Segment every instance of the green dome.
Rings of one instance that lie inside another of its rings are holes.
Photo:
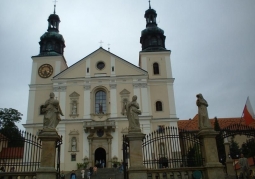
[[[149,9],[145,11],[145,13],[144,17],[147,17],[147,15],[152,14],[156,15],[157,17],[157,14],[155,10],[150,8]]]
[[[142,37],[143,36],[153,34],[162,34],[163,36],[164,32],[164,31],[158,27],[156,26],[152,27],[148,27],[141,32]]]
[[[54,39],[60,41],[64,43],[65,42],[63,36],[57,32],[51,31],[53,32],[46,32],[41,36],[40,40],[42,41],[48,39]]]
[[[51,14],[48,19],[49,20],[53,19],[59,21],[60,21],[60,19],[58,15],[56,14]]]

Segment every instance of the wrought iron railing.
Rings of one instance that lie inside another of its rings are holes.
[[[172,127],[167,127],[153,132],[145,137],[142,144],[143,150],[143,162],[147,169],[153,169],[169,168],[192,167],[199,167],[203,166],[202,152],[200,148],[202,144],[200,142],[198,137],[196,133],[190,132],[191,131],[178,130],[178,128]]]

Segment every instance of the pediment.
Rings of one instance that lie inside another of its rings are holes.
[[[69,134],[70,135],[79,135],[79,134],[78,130],[77,130],[73,129],[75,130],[71,130]]]
[[[131,93],[127,90],[125,89],[121,91],[120,94],[121,95],[126,95]]]
[[[99,48],[99,49],[85,57],[60,73],[53,78],[56,79],[68,79],[72,80],[79,79],[98,77],[122,76],[132,76],[136,75],[141,76],[147,76],[148,72],[129,62],[121,58],[102,48]],[[104,66],[101,70],[98,65],[98,64],[103,62]]]
[[[68,96],[70,97],[79,97],[80,95],[76,92],[75,91]]]

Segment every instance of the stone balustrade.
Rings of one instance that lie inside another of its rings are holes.
[[[200,179],[205,179],[205,178],[204,174],[205,168],[201,167],[186,167],[188,168],[183,167],[182,168],[166,169],[151,169],[147,171],[147,178],[150,179],[193,179],[193,173],[196,171],[200,171],[202,175],[202,178]]]
[[[90,130],[88,129],[93,129],[99,127],[104,127],[105,129],[109,128],[112,129],[113,133],[114,132],[116,127],[115,122],[116,121],[91,121],[89,122],[84,122],[84,129],[86,133]]]
[[[10,179],[8,178],[17,179],[35,179],[36,177],[36,172],[1,172],[0,174],[0,178],[3,179]]]

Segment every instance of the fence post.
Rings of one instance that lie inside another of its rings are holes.
[[[60,136],[58,134],[54,128],[54,130],[50,129],[44,129],[39,133],[38,137],[42,142],[42,146],[41,159],[40,168],[38,168],[36,178],[39,179],[47,179],[45,178],[52,179],[56,179],[56,176],[57,172],[55,168],[56,150],[56,143],[59,139],[60,141]]]
[[[225,179],[224,167],[218,160],[218,155],[216,142],[216,138],[215,137],[220,133],[218,132],[217,132],[211,128],[204,128],[199,131],[198,135],[202,144],[203,144],[201,147],[203,156],[205,160],[205,164],[206,174],[205,178],[208,179]]]
[[[226,155],[226,165],[228,177],[228,179],[234,179],[236,178],[235,173],[234,167],[233,165],[233,161],[230,157],[229,154],[230,156],[230,144],[227,138],[224,138],[225,153]]]
[[[129,146],[130,166],[128,170],[128,174],[130,179],[147,179],[147,174],[145,166],[143,165],[143,161],[142,144],[142,140],[143,140],[145,136],[146,135],[140,132],[130,132],[126,135],[129,141]]]

